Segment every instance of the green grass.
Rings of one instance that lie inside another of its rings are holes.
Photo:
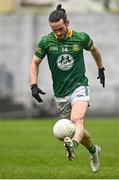
[[[53,120],[49,120],[43,119],[45,120],[1,120],[0,123],[0,178],[3,179],[65,179],[119,179],[119,120],[112,119],[108,120],[103,119],[99,120],[89,119],[86,120],[86,126],[90,131],[92,135],[94,142],[100,145],[102,149],[101,158],[101,166],[100,170],[97,174],[93,174],[90,169],[90,158],[89,154],[85,148],[80,145],[77,150],[76,157],[75,161],[67,161],[65,157],[65,151],[63,145],[63,143],[56,139],[52,134],[52,128],[55,121]]]

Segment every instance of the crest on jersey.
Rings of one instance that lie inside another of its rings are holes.
[[[72,48],[73,48],[74,51],[79,51],[80,49],[78,44],[73,44]]]
[[[73,57],[69,54],[63,54],[59,56],[57,60],[57,67],[62,70],[66,71],[72,68],[74,61]]]

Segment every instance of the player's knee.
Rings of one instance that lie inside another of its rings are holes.
[[[81,114],[75,115],[71,115],[71,118],[70,119],[75,123],[83,123],[84,118],[83,114],[79,113]]]

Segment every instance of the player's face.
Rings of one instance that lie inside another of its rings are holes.
[[[59,40],[60,39],[64,39],[67,35],[68,31],[69,21],[67,20],[65,24],[63,20],[64,19],[61,19],[57,22],[49,22],[49,24],[51,28]]]

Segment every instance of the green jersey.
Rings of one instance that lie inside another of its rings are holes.
[[[73,92],[77,87],[82,86],[87,86],[88,84],[88,79],[85,75],[85,67],[83,51],[84,49],[89,50],[90,50],[93,43],[92,39],[89,36],[89,35],[83,32],[80,33],[75,31],[71,31],[70,35],[66,38],[61,40],[57,39],[54,33],[52,32],[46,36],[43,36],[40,41],[36,50],[35,55],[41,59],[42,60],[47,54],[47,56],[49,67],[51,71],[53,83],[54,95],[57,97],[63,97]]]

